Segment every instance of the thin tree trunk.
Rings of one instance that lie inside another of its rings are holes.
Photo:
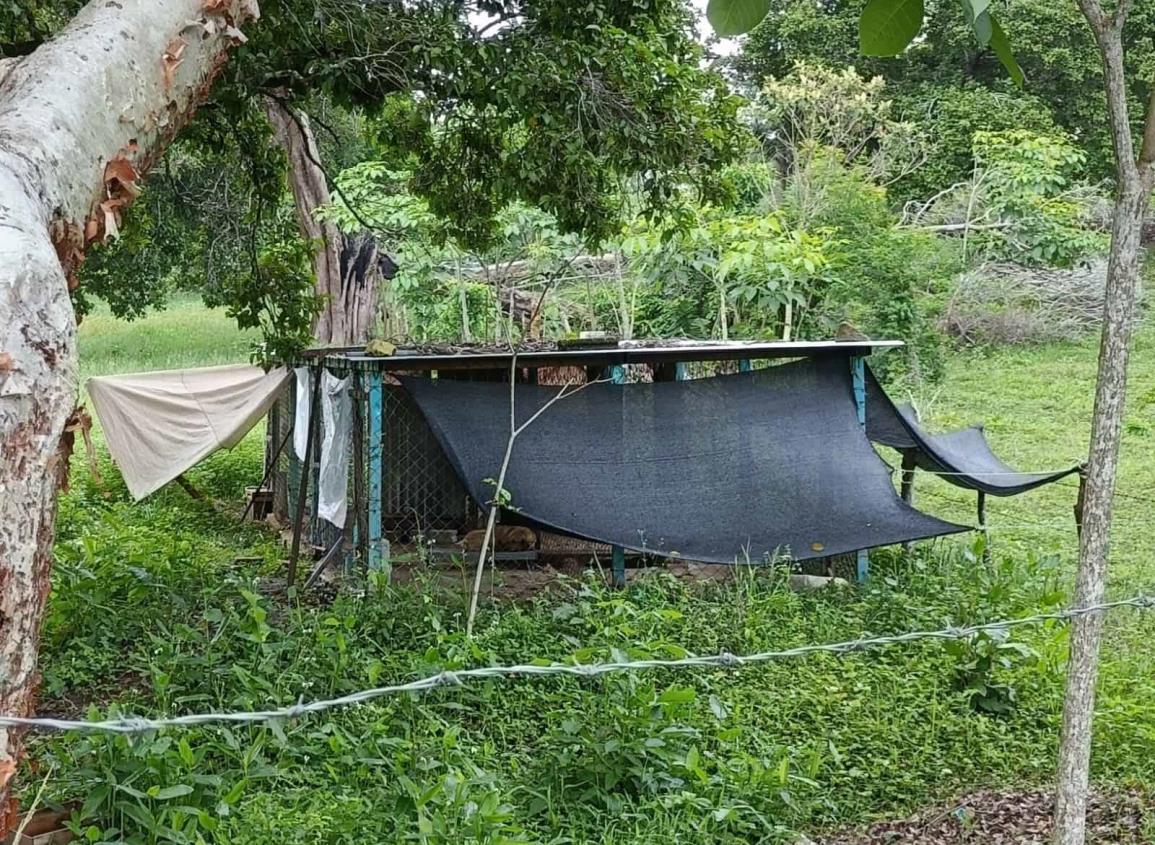
[[[1136,161],[1130,126],[1121,34],[1131,5],[1129,0],[1122,0],[1108,16],[1096,0],[1077,0],[1095,35],[1103,61],[1108,110],[1116,162],[1116,193],[1092,429],[1083,506],[1079,562],[1074,602],[1079,607],[1101,603],[1106,593],[1112,504],[1125,406],[1128,361],[1139,289],[1142,220],[1152,188],[1155,157],[1155,93],[1147,109],[1141,150]],[[1054,834],[1054,845],[1084,845],[1085,819],[1089,782],[1092,730],[1102,619],[1098,614],[1073,619],[1058,768]]]
[[[1139,282],[1141,222],[1147,194],[1134,185],[1121,189],[1115,208],[1087,476],[1074,606],[1081,607],[1102,603],[1106,591],[1112,506],[1126,393],[1127,371]],[[1057,783],[1055,845],[1082,845],[1085,837],[1085,819],[1098,658],[1103,619],[1098,613],[1073,619],[1070,636],[1070,650]]]
[[[69,457],[62,434],[75,405],[77,386],[75,318],[70,296],[86,246],[115,232],[123,208],[137,195],[140,179],[210,89],[233,44],[244,38],[236,27],[257,16],[256,2],[241,0],[209,4],[198,0],[117,0],[93,0],[58,35],[18,62],[0,68],[0,427],[0,713],[26,715],[34,711],[40,627],[50,579],[57,491]],[[0,729],[0,837],[12,824],[11,782],[22,754],[20,731]]]
[[[289,106],[281,97],[267,97],[266,113],[278,142],[287,155],[289,183],[293,194],[298,224],[303,237],[315,245],[313,261],[316,293],[324,303],[314,326],[314,337],[320,344],[340,346],[359,345],[368,340],[376,321],[383,259],[375,239],[368,233],[346,238],[335,224],[317,219],[316,210],[332,201],[327,178],[321,165],[320,152],[308,117]]]

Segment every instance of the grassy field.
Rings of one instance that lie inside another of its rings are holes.
[[[145,318],[130,322],[117,319],[101,304],[83,320],[79,330],[79,344],[82,378],[100,375],[246,362],[255,333],[239,331],[221,309],[207,309],[200,302],[199,297],[180,295],[165,310],[151,313]]]
[[[71,735],[35,737],[29,791],[48,773],[49,798],[82,802],[76,825],[90,841],[254,843],[670,843],[796,842],[798,830],[820,842],[827,830],[892,815],[977,787],[1045,784],[1053,769],[1061,703],[1066,633],[1060,625],[1018,631],[1011,642],[987,636],[953,646],[927,641],[875,653],[771,663],[738,671],[657,673],[588,679],[488,681],[260,727],[202,728],[135,739]],[[616,593],[589,579],[529,603],[488,605],[472,642],[462,635],[463,596],[419,577],[414,585],[341,595],[329,606],[270,598],[261,589],[283,553],[271,537],[173,489],[132,505],[118,485],[102,491],[84,480],[78,463],[75,488],[61,503],[56,577],[43,644],[44,710],[63,713],[160,712],[252,708],[344,693],[449,669],[493,663],[754,651],[1029,614],[1065,602],[1076,552],[1069,483],[988,505],[994,553],[988,563],[961,539],[923,547],[908,557],[879,552],[870,585],[841,593],[794,595],[775,571],[748,573],[729,584],[694,587],[657,575]],[[916,397],[932,427],[984,420],[998,451],[1023,468],[1050,468],[1078,460],[1085,450],[1096,349],[1087,343],[956,355],[944,380]],[[1147,790],[1155,787],[1155,620],[1127,610],[1111,616],[1103,666],[1094,762],[1097,782]],[[80,330],[87,374],[243,360],[247,342],[216,315],[184,302],[160,316],[126,328],[92,318]],[[1144,329],[1135,356],[1113,565],[1118,596],[1155,584],[1152,544],[1143,531],[1155,468],[1150,399],[1155,390],[1155,331]],[[194,470],[193,482],[221,501],[235,503],[260,472],[260,443],[254,438]],[[974,497],[925,476],[918,483],[919,505],[939,515],[972,521]]]

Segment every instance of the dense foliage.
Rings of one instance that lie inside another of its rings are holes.
[[[948,644],[929,641],[875,653],[771,663],[736,671],[612,675],[606,678],[490,681],[259,727],[207,727],[129,739],[91,735],[41,736],[32,744],[39,771],[52,773],[47,798],[80,802],[74,824],[91,842],[163,843],[546,842],[779,842],[882,813],[901,813],[921,801],[991,779],[1034,783],[1050,776],[1057,733],[1063,650],[1062,627],[1042,628]],[[606,590],[592,574],[525,603],[489,605],[472,642],[462,635],[463,592],[458,573],[418,569],[413,583],[342,593],[331,603],[270,593],[281,553],[272,538],[172,489],[134,506],[119,486],[103,492],[80,477],[63,505],[53,598],[45,630],[44,708],[47,712],[138,713],[247,708],[334,695],[459,667],[542,659],[575,660],[753,651],[1027,614],[1056,607],[1065,597],[1056,558],[1031,555],[1004,534],[989,563],[977,548],[874,558],[875,578],[869,588],[804,595],[786,590],[780,571],[747,572],[732,584],[689,583],[654,573],[625,592]],[[1149,684],[1150,653],[1140,647],[1107,660],[1096,766],[1101,777],[1153,782]],[[197,469],[193,481],[208,494],[231,499],[260,467],[256,440]],[[1134,619],[1136,644],[1150,632]]]
[[[867,0],[834,0],[817,4],[804,0],[778,2],[750,35],[738,63],[741,76],[755,84],[766,76],[783,76],[800,60],[836,67],[852,65],[869,74],[883,76],[910,118],[948,129],[953,125],[951,100],[963,92],[973,92],[978,101],[968,109],[962,130],[1023,128],[1038,131],[1053,123],[1076,137],[1087,154],[1085,175],[1096,181],[1113,173],[1100,60],[1090,31],[1076,3],[1047,0],[1009,0],[993,4],[974,4],[996,10],[1026,80],[1020,89],[1012,84],[993,49],[982,45],[965,18],[960,0],[927,0],[926,17],[918,41],[894,57],[866,58],[860,52],[859,21]],[[1127,52],[1136,103],[1146,100],[1143,69],[1150,65],[1155,10],[1137,3],[1126,28]],[[970,165],[961,161],[951,173],[942,174],[938,188],[964,176]],[[951,144],[955,155],[969,153],[969,137]]]
[[[569,4],[353,4],[340,0],[280,0],[263,6],[263,18],[214,97],[156,173],[119,241],[94,252],[76,301],[82,313],[98,297],[129,318],[158,306],[176,289],[197,291],[264,335],[260,360],[281,358],[308,341],[308,323],[317,305],[309,289],[308,248],[296,234],[282,153],[270,143],[262,103],[270,95],[306,113],[318,132],[320,161],[336,191],[334,204],[321,212],[351,235],[369,229],[391,253],[401,271],[382,293],[378,334],[394,340],[506,340],[603,328],[625,336],[828,337],[841,322],[908,341],[910,351],[883,368],[919,378],[937,374],[948,304],[958,275],[992,261],[1075,270],[1102,250],[1103,121],[1093,79],[1099,64],[1073,8],[1016,0],[998,8],[1030,83],[1020,90],[1009,83],[992,48],[982,46],[956,0],[928,2],[924,37],[895,60],[859,56],[860,1],[775,4],[730,68],[730,85],[702,66],[693,15],[679,0]],[[4,36],[13,43],[49,33],[71,8],[62,0],[8,21]]]

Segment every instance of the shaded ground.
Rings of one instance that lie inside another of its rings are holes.
[[[818,845],[973,845],[1049,845],[1052,827],[1053,795],[1047,791],[1013,792],[980,791],[944,805],[935,806],[903,821],[878,823],[867,828],[831,837],[813,840]],[[1100,792],[1093,796],[1088,809],[1087,842],[1099,845],[1118,845],[1155,842],[1155,809],[1150,798],[1137,792],[1123,793]]]

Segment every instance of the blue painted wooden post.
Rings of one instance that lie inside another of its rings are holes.
[[[675,379],[678,381],[689,380],[689,371],[686,363],[680,362],[675,363]]]
[[[865,359],[861,356],[852,356],[851,361],[853,389],[858,421],[865,431],[866,425],[866,402]],[[856,573],[858,582],[863,582],[869,577],[869,550],[862,549],[857,552]]]
[[[625,588],[627,583],[626,579],[625,556],[625,552],[623,547],[614,545],[612,548],[612,583],[615,588]]]
[[[750,359],[739,359],[739,372],[750,372],[752,368]]]
[[[383,399],[383,379],[381,373],[374,371],[367,375],[369,407],[368,431],[369,475],[367,504],[368,516],[368,568],[371,572],[384,570],[386,563],[383,559],[383,493],[384,471],[383,452],[384,438]]]

